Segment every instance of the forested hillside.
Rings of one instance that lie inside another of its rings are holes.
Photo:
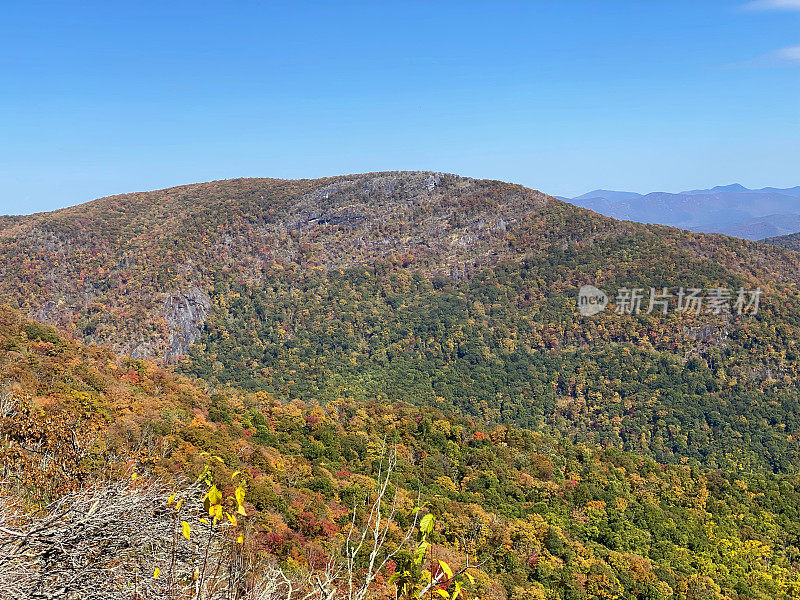
[[[762,241],[768,244],[797,251],[800,250],[800,234],[791,234],[780,236],[768,238]]]
[[[402,530],[413,521],[412,507],[419,504],[434,520],[422,566],[438,578],[440,560],[458,570],[473,557],[463,593],[470,597],[531,599],[558,598],[725,599],[798,597],[799,589],[800,483],[799,477],[660,464],[649,458],[591,444],[575,444],[511,426],[491,426],[430,407],[394,402],[335,400],[323,406],[311,400],[282,403],[263,391],[212,393],[149,362],[118,357],[107,350],[83,346],[6,308],[0,308],[0,374],[3,384],[0,420],[0,451],[3,485],[0,489],[0,582],[7,593],[34,584],[37,593],[59,593],[55,583],[87,581],[81,597],[117,597],[95,584],[102,580],[148,592],[146,597],[168,597],[166,584],[191,576],[191,563],[183,564],[180,552],[207,546],[204,524],[186,511],[171,525],[180,556],[148,546],[119,547],[116,554],[104,553],[104,544],[86,545],[87,555],[78,558],[49,537],[45,554],[33,553],[38,533],[31,529],[22,542],[15,534],[26,520],[13,506],[46,513],[48,526],[63,518],[84,535],[112,545],[114,532],[147,514],[144,527],[174,510],[176,495],[154,500],[148,481],[172,482],[180,502],[192,500],[186,484],[201,475],[222,496],[245,490],[232,545],[237,565],[249,565],[239,598],[280,565],[283,574],[300,585],[305,577],[341,560],[352,509],[376,491],[389,448],[397,459],[388,490],[400,503],[384,553],[402,543]],[[394,596],[392,577],[412,555],[401,552],[371,581],[370,594]],[[89,500],[77,515],[46,512],[60,499],[80,497],[83,489]],[[113,493],[91,502],[93,488],[108,479],[119,481]],[[363,574],[366,557],[361,555],[354,570]],[[357,511],[355,524],[359,527],[369,516]],[[331,578],[331,585],[346,586],[346,580]],[[96,526],[91,515],[102,515],[102,527]],[[450,582],[439,589],[453,593]]]
[[[798,306],[796,284],[800,270],[797,253],[732,238],[615,221],[516,185],[431,173],[380,173],[315,180],[232,180],[108,198],[56,212],[4,220],[0,232],[0,296],[35,319],[57,325],[82,339],[139,358],[151,357],[223,389],[262,390],[281,400],[310,402],[409,401],[493,422],[517,424],[571,440],[646,454],[661,462],[793,472],[800,463],[797,374]],[[758,314],[720,313],[616,314],[614,296],[618,288],[762,289]],[[576,290],[587,282],[607,291],[612,305],[601,315],[583,318],[576,310]]]

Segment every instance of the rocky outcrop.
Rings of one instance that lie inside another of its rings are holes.
[[[164,317],[168,325],[169,331],[168,343],[164,356],[167,362],[173,362],[180,356],[187,353],[190,345],[199,338],[202,331],[202,327],[211,311],[211,300],[207,293],[197,287],[193,287],[187,293],[174,293],[169,295],[164,302]]]

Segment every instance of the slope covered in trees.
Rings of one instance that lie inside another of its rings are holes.
[[[516,185],[430,173],[382,173],[313,180],[231,180],[107,198],[58,212],[5,219],[0,230],[0,297],[42,322],[54,323],[88,342],[106,345],[126,355],[176,363],[181,371],[204,378],[209,384],[265,391],[282,400],[410,400],[489,420],[538,428],[567,438],[648,454],[665,463],[686,458],[711,467],[756,467],[792,472],[800,462],[797,375],[798,306],[796,284],[800,269],[796,253],[737,239],[615,221]],[[688,313],[618,314],[613,311],[617,288],[644,288],[643,310],[650,288],[762,289],[759,313]],[[601,315],[583,318],[576,310],[576,290],[589,282],[611,296],[611,306]]]
[[[333,401],[324,406],[308,400],[282,403],[264,392],[209,393],[151,363],[116,356],[107,350],[83,346],[8,309],[0,307],[0,372],[3,384],[0,441],[3,468],[0,504],[43,510],[61,498],[87,498],[71,531],[95,514],[111,520],[94,535],[116,526],[114,520],[135,517],[119,510],[120,497],[148,516],[148,528],[168,509],[168,502],[140,481],[172,482],[181,498],[189,498],[183,484],[211,469],[208,482],[226,496],[243,487],[242,543],[234,546],[246,564],[261,564],[248,581],[269,576],[276,565],[290,578],[340,561],[353,509],[376,489],[389,447],[397,459],[388,490],[400,502],[384,554],[400,543],[416,503],[435,518],[429,557],[433,571],[440,560],[458,569],[470,555],[474,565],[465,595],[488,598],[790,598],[799,594],[800,479],[796,476],[661,464],[649,458],[591,444],[575,444],[516,427],[490,426],[434,408],[404,403]],[[17,514],[0,531],[0,567],[7,567],[20,540],[11,535],[24,519]],[[371,594],[394,596],[391,576],[408,555],[399,553],[371,584]],[[157,562],[159,554],[140,549],[164,574],[160,581],[140,572],[137,585],[154,597],[171,564]],[[99,496],[91,490],[105,480],[120,480],[113,495]],[[177,539],[188,547],[201,524],[183,515],[193,523],[185,538],[177,521]],[[63,567],[49,552],[38,566],[46,574]],[[99,573],[97,562],[77,561],[78,574]],[[108,574],[118,560],[96,550]],[[367,563],[357,561],[356,570],[361,574]],[[357,524],[367,515],[356,511]]]
[[[772,237],[761,240],[768,244],[797,251],[800,250],[800,234],[795,233],[787,235]]]

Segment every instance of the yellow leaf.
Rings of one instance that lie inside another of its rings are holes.
[[[239,485],[235,491],[235,499],[237,503],[237,505],[241,506],[244,502],[245,496],[245,489],[240,486]]]
[[[449,593],[445,590],[441,589],[437,589],[436,592],[442,597],[449,600]]]
[[[237,543],[242,544],[243,544],[244,540],[243,536],[244,535],[240,534],[237,539]]]
[[[223,516],[223,509],[221,505],[217,504],[217,505],[211,507],[210,514],[213,518],[215,522],[221,521]]]
[[[201,523],[208,525],[209,523],[208,519],[202,518],[200,520]]]
[[[174,493],[168,497],[168,505],[171,505],[175,499],[176,493]]]
[[[428,534],[432,533],[434,525],[434,517],[432,513],[428,513],[420,520],[419,529],[424,534]]]
[[[153,577],[156,579],[158,579],[160,575],[160,570],[157,566],[154,571]]]
[[[206,497],[211,505],[215,505],[221,502],[223,497],[222,494],[214,484],[209,490]]]
[[[226,512],[226,516],[231,524],[231,525],[235,526],[237,525],[237,521],[236,516]]]
[[[183,501],[181,498],[176,504],[176,510],[180,511],[181,508],[183,503]]]
[[[452,579],[453,575],[453,573],[450,567],[446,562],[439,560],[439,564],[443,571],[447,576],[448,579]]]
[[[190,533],[191,531],[190,526],[186,521],[182,521],[182,533],[183,535],[187,540],[190,539]]]
[[[131,477],[131,479],[135,481],[138,477],[138,474],[134,472]]]

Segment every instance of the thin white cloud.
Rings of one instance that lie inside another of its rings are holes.
[[[742,63],[731,65],[732,67],[757,68],[800,66],[800,45],[781,48]]]
[[[786,47],[775,51],[767,56],[774,61],[780,64],[795,64],[800,65],[800,45]]]
[[[800,0],[753,0],[743,5],[741,9],[748,11],[788,10],[796,10],[800,11]]]

